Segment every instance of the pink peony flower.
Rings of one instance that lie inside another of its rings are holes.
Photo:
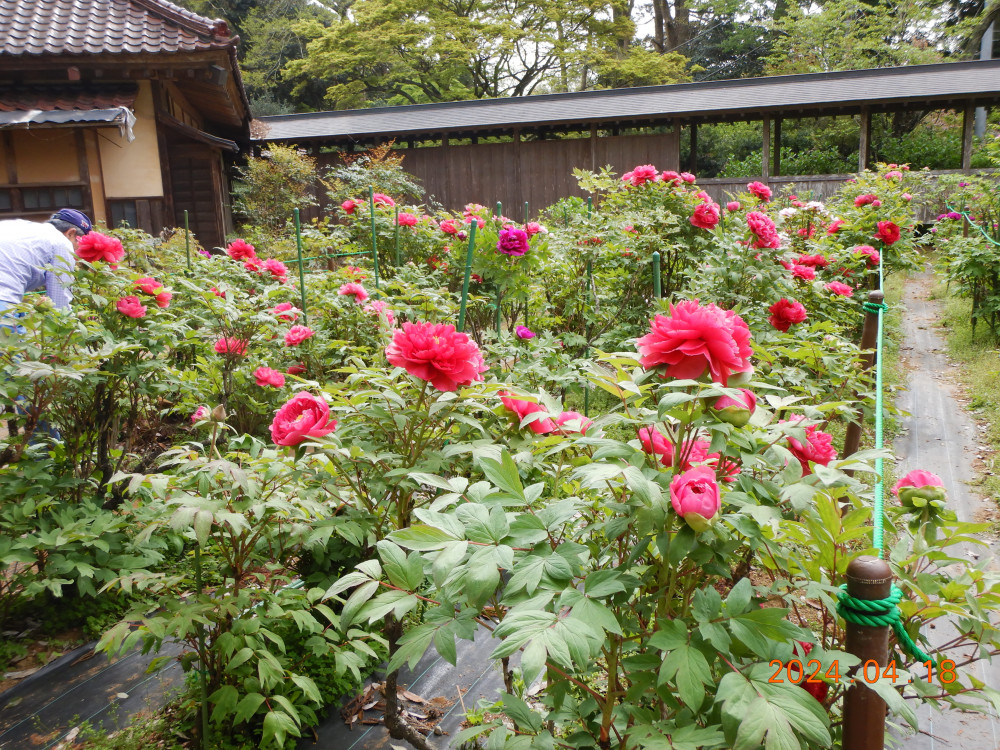
[[[746,218],[748,226],[750,230],[756,238],[752,246],[759,249],[767,248],[774,249],[780,248],[780,238],[772,219],[762,212],[752,211],[747,214]]]
[[[741,210],[741,204],[737,201],[731,201],[726,204],[727,211],[734,212]]]
[[[245,259],[244,264],[244,268],[247,272],[260,274],[264,268],[264,262],[260,259],[256,257]]]
[[[529,222],[525,224],[524,229],[529,237],[539,233],[547,233],[547,229],[539,223],[535,222]]]
[[[133,282],[135,287],[140,291],[146,294],[156,296],[162,289],[162,284],[158,282],[152,277],[141,277]]]
[[[712,229],[718,224],[720,216],[720,208],[718,204],[713,202],[699,204],[695,209],[693,214],[690,218],[690,223],[696,227],[706,229]]]
[[[391,327],[394,323],[394,313],[384,301],[376,300],[364,306],[363,311],[367,313],[377,315],[384,319]]]
[[[902,178],[902,172],[894,170],[885,172],[884,179],[889,180],[897,180]]]
[[[877,267],[881,256],[875,248],[869,245],[861,245],[853,248],[854,255],[862,255],[868,258],[867,264],[872,267]]]
[[[79,257],[87,262],[94,263],[98,261],[104,261],[115,263],[121,261],[124,256],[124,249],[120,240],[95,231],[91,231],[77,240],[76,252]]]
[[[276,370],[266,367],[259,367],[254,371],[253,375],[258,386],[270,386],[279,388],[285,386],[285,378],[283,374]]]
[[[398,214],[397,223],[401,226],[415,226],[418,221],[417,217],[414,214],[406,212],[402,212]]]
[[[277,445],[288,446],[295,446],[308,439],[322,437],[334,431],[337,425],[337,420],[330,420],[329,408],[324,398],[305,392],[300,392],[278,409],[272,422],[270,429],[273,442]]]
[[[943,481],[938,475],[924,470],[913,470],[908,473],[897,482],[892,491],[900,500],[902,504],[911,507],[926,507],[929,503],[940,506],[947,499]]]
[[[903,200],[908,202],[912,201],[913,197],[910,193],[904,193],[900,196]]]
[[[369,298],[369,294],[360,283],[350,282],[342,285],[338,290],[338,295],[345,296],[353,296],[356,303],[360,304],[364,302]]]
[[[453,219],[447,219],[440,222],[439,227],[442,231],[448,234],[455,235],[460,231],[460,227],[457,221]]]
[[[844,224],[845,220],[840,218],[836,218],[831,222],[826,231],[828,235],[833,235],[838,233],[840,229]]]
[[[759,181],[755,181],[748,184],[747,188],[749,192],[760,200],[764,202],[770,201],[772,197],[772,191],[768,186]]]
[[[291,303],[283,302],[270,309],[269,312],[273,314],[278,319],[288,321],[293,321],[297,319],[299,312]]]
[[[796,263],[799,265],[815,268],[825,268],[829,263],[826,257],[821,254],[816,254],[812,255],[802,254],[796,259]]]
[[[248,344],[247,340],[240,339],[233,337],[221,337],[215,342],[214,347],[216,353],[242,356],[246,354]]]
[[[658,175],[658,170],[652,165],[641,165],[635,167],[633,170],[623,175],[621,179],[626,182],[634,186],[638,186],[649,182],[653,182],[657,181]]]
[[[372,197],[373,203],[377,206],[393,207],[396,205],[394,200],[389,196],[382,193],[374,193]]]
[[[661,181],[671,186],[677,186],[681,184],[682,180],[680,174],[675,171],[669,170],[662,173],[660,177]]]
[[[216,287],[211,287],[211,292],[217,297],[225,299],[226,297],[226,292],[220,290]]]
[[[145,316],[147,312],[147,308],[141,304],[138,298],[134,296],[127,296],[118,300],[116,307],[118,311],[125,316],[137,319]]]
[[[341,205],[341,209],[348,215],[352,215],[355,211],[361,204],[361,202],[355,199],[351,198],[344,201]]]
[[[288,375],[299,375],[303,374],[307,372],[307,367],[302,363],[298,363],[288,367],[286,371]]]
[[[665,365],[665,376],[681,379],[698,378],[707,372],[713,380],[725,386],[731,373],[743,372],[751,369],[750,331],[746,323],[732,311],[723,310],[710,303],[702,307],[696,299],[670,305],[670,316],[655,315],[651,323],[651,331],[637,341],[642,366],[647,369]]]
[[[522,325],[518,325],[515,329],[515,334],[518,338],[523,339],[529,339],[533,338],[537,335],[526,326]]]
[[[791,276],[794,278],[799,278],[805,280],[814,280],[816,276],[815,271],[813,268],[806,266],[797,264],[793,264],[791,271]]]
[[[242,239],[236,239],[227,246],[226,252],[229,257],[238,261],[256,258],[255,247],[246,242]]]
[[[284,337],[285,346],[298,346],[306,340],[313,336],[315,332],[309,327],[301,325],[296,325],[291,327]]]
[[[585,436],[593,424],[592,420],[575,411],[562,411],[556,419],[556,425],[560,428],[563,433],[578,433]]]
[[[740,388],[740,395],[736,397],[724,396],[719,397],[711,407],[711,411],[722,421],[740,427],[745,426],[756,409],[757,397],[751,390]]]
[[[871,205],[875,208],[877,208],[881,207],[882,203],[882,201],[877,199],[872,201]]]
[[[841,282],[833,281],[825,285],[826,289],[836,295],[847,297],[853,297],[853,291],[852,287]]]
[[[191,423],[194,424],[200,421],[207,419],[209,415],[209,409],[204,405],[199,405],[191,415],[190,418]]]
[[[539,404],[518,398],[506,390],[499,393],[503,406],[515,414],[519,421],[531,414],[539,413],[546,414],[545,409]],[[557,430],[557,424],[550,418],[546,417],[532,421],[526,425],[531,431],[541,435],[548,434]]]
[[[862,207],[862,206],[870,204],[877,199],[875,195],[871,194],[863,194],[857,196],[854,201],[854,205],[857,207]]]
[[[497,248],[500,252],[509,256],[521,257],[529,250],[528,236],[527,232],[523,230],[514,228],[500,230]]]
[[[170,291],[164,290],[159,293],[155,295],[155,300],[158,307],[163,308],[167,308],[173,295]]]
[[[805,446],[793,437],[788,437],[789,448],[793,454],[800,462],[804,476],[811,474],[809,466],[810,461],[826,466],[832,460],[836,458],[836,450],[831,443],[833,439],[830,434],[820,431],[816,425],[811,425],[805,428],[807,441]],[[789,422],[800,422],[805,417],[798,415],[791,418]]]
[[[264,270],[268,271],[272,276],[283,283],[287,280],[288,270],[285,264],[275,259],[268,259],[264,261],[263,266]]]
[[[480,374],[488,369],[477,345],[465,333],[457,332],[453,325],[425,322],[407,322],[394,333],[392,341],[385,351],[388,360],[394,367],[402,367],[411,375],[429,382],[439,390],[449,392],[483,378]]]
[[[691,184],[696,181],[696,176],[689,172],[681,172],[679,176],[682,181],[686,183]]]
[[[878,228],[876,232],[873,236],[876,239],[880,240],[887,245],[891,245],[900,239],[901,234],[900,227],[891,221],[880,221],[877,226]]]
[[[772,326],[776,329],[783,332],[787,332],[790,326],[805,321],[807,317],[807,312],[804,306],[800,303],[796,301],[791,301],[785,298],[781,299],[768,308],[771,314],[769,320]]]
[[[670,485],[671,505],[690,527],[697,531],[703,531],[707,529],[721,508],[720,492],[714,472],[709,466],[698,466],[674,477]]]

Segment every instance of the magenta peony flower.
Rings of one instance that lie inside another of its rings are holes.
[[[275,315],[277,319],[288,321],[293,321],[297,319],[299,312],[291,303],[283,302],[270,309],[269,312]]]
[[[832,460],[836,458],[836,450],[832,444],[832,435],[818,430],[817,425],[811,425],[805,428],[807,441],[804,445],[794,438],[788,437],[789,448],[793,454],[800,462],[804,476],[811,474],[811,470],[809,466],[810,461],[826,466]],[[798,415],[791,418],[788,422],[797,422],[803,420],[804,416]]]
[[[306,340],[314,335],[315,332],[309,327],[301,325],[294,325],[286,334],[284,340],[286,346],[298,346]]]
[[[285,264],[275,259],[268,259],[264,261],[263,266],[264,270],[268,271],[273,277],[283,283],[287,280],[288,270]]]
[[[394,313],[384,301],[376,300],[364,306],[363,310],[365,313],[374,314],[384,319],[391,327],[394,323]]]
[[[748,226],[750,230],[756,238],[752,246],[759,249],[767,248],[772,249],[776,249],[780,248],[780,238],[772,219],[762,212],[752,211],[747,214],[746,218]]]
[[[300,392],[278,409],[272,422],[270,429],[273,442],[277,445],[288,446],[295,446],[308,439],[323,437],[336,429],[337,420],[330,420],[329,408],[324,398],[305,392]]]
[[[266,367],[259,367],[254,371],[253,375],[258,386],[270,386],[279,388],[285,386],[285,378],[283,374],[276,370]]]
[[[894,223],[890,221],[880,221],[877,226],[877,230],[873,237],[881,241],[887,245],[891,245],[900,239],[901,233],[900,228]]]
[[[636,167],[631,171],[626,173],[622,176],[621,180],[634,186],[638,186],[649,182],[653,182],[657,181],[658,175],[658,170],[652,165],[641,165]]]
[[[547,413],[541,405],[515,397],[510,392],[502,391],[497,395],[501,396],[501,401],[505,408],[514,413],[520,421],[530,414],[541,413]],[[534,433],[543,435],[548,434],[557,430],[557,424],[550,418],[546,417],[541,419],[537,419],[526,425]]]
[[[352,215],[355,211],[361,204],[361,202],[355,199],[351,198],[344,201],[341,205],[341,209],[348,215]]]
[[[732,311],[723,310],[710,303],[702,307],[696,299],[670,305],[670,316],[655,315],[651,323],[651,331],[637,341],[641,365],[647,369],[665,365],[664,375],[678,379],[697,378],[708,372],[712,380],[726,385],[730,374],[751,370],[750,332],[746,323]]]
[[[816,276],[815,271],[813,268],[803,265],[793,264],[791,271],[791,276],[794,278],[798,278],[809,281],[810,280],[814,280]]]
[[[533,338],[537,335],[526,326],[522,325],[518,325],[515,329],[515,333],[518,338],[523,339],[529,339]]]
[[[908,473],[897,482],[892,491],[900,500],[903,505],[910,507],[925,507],[929,504],[937,506],[943,505],[946,495],[943,480],[935,474],[924,470],[913,470]]]
[[[715,477],[715,473],[709,466],[698,466],[674,477],[670,485],[671,505],[690,527],[697,531],[703,531],[707,529],[721,508],[720,491]]]
[[[726,204],[727,211],[734,212],[741,210],[741,204],[737,201],[731,201]]]
[[[500,230],[497,248],[501,253],[511,256],[522,256],[529,250],[528,236],[527,232],[521,229],[513,228]]]
[[[158,307],[163,308],[167,308],[173,295],[170,291],[164,290],[155,295],[155,300]]]
[[[127,296],[118,300],[116,304],[116,309],[125,316],[138,319],[144,317],[147,312],[147,308],[141,304],[139,299],[134,296]]]
[[[418,221],[417,217],[414,214],[406,212],[402,212],[398,214],[397,223],[401,226],[415,226]]]
[[[155,296],[161,291],[163,285],[151,277],[141,277],[133,282],[136,289],[146,294]]]
[[[209,409],[204,405],[199,405],[190,417],[190,421],[194,424],[200,421],[207,419],[209,415]]]
[[[783,332],[787,332],[790,326],[805,321],[807,317],[807,312],[804,306],[800,303],[796,301],[791,301],[785,298],[781,299],[768,308],[771,314],[769,320],[772,326],[778,330]]]
[[[772,196],[772,191],[768,186],[759,181],[755,181],[748,184],[747,188],[749,192],[763,202],[771,201]]]
[[[861,245],[853,248],[854,255],[862,255],[868,257],[868,266],[877,267],[881,256],[875,248],[869,245]]]
[[[227,246],[226,252],[229,257],[238,261],[256,258],[255,247],[246,242],[242,239],[236,239]]]
[[[831,222],[826,231],[827,235],[833,235],[838,233],[840,229],[844,224],[845,220],[840,218],[836,218]]]
[[[394,334],[391,342],[385,351],[388,360],[393,366],[404,368],[410,375],[429,382],[438,390],[450,392],[474,381],[482,380],[481,373],[488,369],[477,345],[465,333],[457,332],[453,325],[424,322],[406,322]]]
[[[699,204],[695,209],[693,214],[690,218],[690,223],[696,227],[706,229],[712,229],[718,224],[720,216],[720,208],[718,204],[712,202]]]
[[[719,397],[711,406],[711,410],[719,420],[740,427],[746,425],[756,408],[757,397],[751,390],[740,388],[740,395],[736,397],[724,396]]]
[[[849,297],[853,297],[853,291],[852,287],[841,282],[833,281],[825,285],[826,289],[836,295],[840,296]]]
[[[393,207],[396,205],[394,200],[390,197],[382,193],[374,193],[372,197],[374,205],[379,206]]]
[[[248,342],[245,340],[232,337],[221,337],[214,343],[214,350],[220,354],[226,354],[242,356],[246,354],[247,350]]]
[[[343,296],[353,296],[356,303],[360,304],[364,302],[369,298],[369,294],[360,283],[354,282],[349,282],[342,285],[338,290],[338,295]]]
[[[563,433],[578,433],[585,436],[592,426],[594,421],[575,411],[563,411],[556,418],[556,425],[560,428]]]
[[[104,261],[115,263],[121,261],[124,256],[124,249],[120,240],[95,231],[91,231],[77,240],[76,252],[79,257],[87,262],[94,263],[98,261]]]

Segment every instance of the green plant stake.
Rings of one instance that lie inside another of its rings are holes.
[[[189,211],[185,209],[184,214],[185,236],[185,241],[187,265],[189,273],[192,269],[190,250]]]
[[[200,707],[201,721],[201,743],[203,750],[209,750],[209,725],[208,702],[208,690],[205,666],[205,658],[206,654],[203,623],[197,623],[199,656]],[[200,542],[195,548],[195,579],[196,587],[199,597],[203,591]]]
[[[499,339],[501,332],[502,323],[501,306],[501,292],[498,287],[496,298],[496,331]]]
[[[568,210],[566,206],[564,205],[563,211],[564,217],[564,226],[568,226],[569,222],[568,217]]]
[[[593,284],[592,271],[592,259],[588,259],[586,268],[587,272],[587,291],[585,299],[585,306],[584,310],[586,314]],[[589,417],[589,380],[584,389],[584,415]],[[584,352],[584,358],[589,357],[589,338],[590,326],[588,321],[585,325],[585,337],[587,341]],[[588,219],[591,206],[591,199],[588,197]]]
[[[375,214],[374,205],[374,191],[373,186],[369,186],[369,204],[371,228],[372,255],[374,266],[374,278],[376,290],[379,290],[379,271],[377,251]]]
[[[524,223],[527,224],[529,220],[529,202],[525,200],[524,205]]]
[[[653,287],[653,292],[654,298],[661,298],[661,272],[660,255],[658,251],[654,251],[652,255]]]
[[[298,266],[300,281],[300,292],[301,306],[303,317],[303,325],[308,325],[308,321],[306,307],[306,289],[304,281],[304,264],[299,209],[296,207],[293,211],[294,222],[296,235],[296,241],[298,260]]]
[[[395,220],[394,225],[394,244],[395,264],[397,268],[401,265],[399,241],[400,228],[399,221],[399,208],[397,204],[394,208],[394,216]]]
[[[495,211],[495,215],[498,220],[502,215],[502,202],[498,201],[497,200]]]
[[[469,239],[460,307],[457,329],[459,332],[463,332],[465,319],[467,302],[471,273],[471,267],[474,250],[476,230],[479,223],[473,220],[470,224]]]
[[[592,219],[593,205],[593,197],[588,195],[587,204],[588,216],[588,220]]]

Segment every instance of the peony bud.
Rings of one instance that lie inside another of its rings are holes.
[[[708,466],[698,466],[672,478],[670,486],[671,505],[690,527],[696,531],[704,531],[711,525],[721,506],[719,486],[716,481],[714,469]]]
[[[211,419],[216,422],[221,423],[225,422],[227,415],[224,407],[220,404],[213,408],[211,412]]]
[[[918,509],[930,506],[935,507],[942,507],[946,500],[946,494],[942,479],[935,474],[922,470],[912,470],[894,485],[893,491],[899,498],[902,505],[909,508]]]
[[[710,408],[713,413],[720,421],[728,423],[736,427],[742,427],[746,425],[756,408],[756,396],[752,391],[741,388],[739,397],[720,396]]]

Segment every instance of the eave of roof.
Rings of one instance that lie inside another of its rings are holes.
[[[1000,103],[1000,60],[994,60],[718,81],[523,97],[263,117],[258,120],[267,131],[255,141],[317,141],[344,142],[392,136],[403,137],[435,133],[488,134],[530,128],[586,126],[630,122],[659,122],[700,119],[707,121],[759,118],[766,113],[794,116],[857,112],[864,106],[875,108],[925,108],[931,101],[941,106],[954,102]]]

